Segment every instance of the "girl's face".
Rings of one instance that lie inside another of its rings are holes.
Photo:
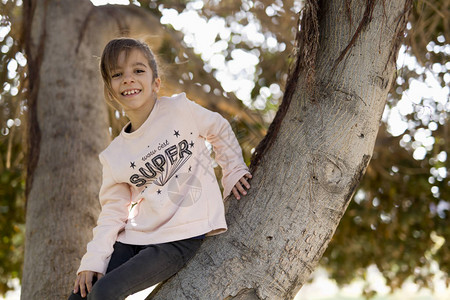
[[[152,71],[146,58],[141,51],[137,49],[130,50],[127,58],[124,51],[119,54],[117,65],[117,69],[111,70],[111,86],[114,93],[114,97],[127,114],[140,113],[150,113],[155,103],[160,86],[160,79],[158,78],[154,79]]]

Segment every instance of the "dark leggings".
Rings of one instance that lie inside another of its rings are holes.
[[[174,242],[152,245],[146,245],[142,246],[125,244],[118,242],[115,243],[114,250],[105,275],[93,285],[91,292],[83,299],[79,292],[70,296],[68,300],[79,300],[84,299],[95,300],[105,299],[112,300],[123,300],[128,296],[137,292],[145,289],[167,279],[178,272],[195,254],[200,247],[203,239],[194,238]]]

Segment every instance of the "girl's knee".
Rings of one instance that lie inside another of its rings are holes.
[[[82,298],[79,292],[76,294],[75,294],[72,292],[73,293],[69,296],[68,300],[83,300],[87,298]]]
[[[112,286],[109,285],[107,280],[98,280],[93,286],[91,291],[88,295],[88,300],[102,300],[109,299],[113,300],[115,299],[119,300],[120,295],[117,295]]]

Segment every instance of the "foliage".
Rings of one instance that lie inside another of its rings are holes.
[[[21,277],[23,258],[24,216],[25,199],[24,195],[25,183],[25,172],[23,144],[24,137],[22,133],[23,129],[23,99],[18,100],[22,92],[20,79],[23,78],[24,66],[16,61],[24,62],[23,55],[19,52],[20,46],[20,28],[11,24],[20,24],[21,12],[15,1],[2,1],[0,5],[2,13],[0,24],[0,31],[9,33],[0,36],[0,48],[1,52],[0,67],[0,80],[2,87],[0,94],[0,125],[1,129],[0,138],[0,234],[1,238],[0,249],[0,295],[4,293],[11,288],[8,284],[10,278]]]
[[[433,281],[436,269],[437,262],[442,272],[448,272],[448,257],[443,243],[450,238],[448,212],[441,207],[449,192],[447,181],[435,178],[434,184],[430,184],[430,176],[426,161],[411,160],[411,153],[400,145],[402,138],[389,136],[385,131],[381,131],[377,143],[375,155],[357,194],[347,210],[325,255],[324,263],[333,278],[340,284],[348,283],[356,277],[364,278],[368,267],[374,263],[386,279],[388,285],[393,289],[399,288],[405,280],[410,279],[421,286],[433,288]],[[433,193],[431,186],[437,186],[442,193]],[[365,292],[370,293],[369,287]]]
[[[0,164],[0,232],[1,239],[0,246],[0,294],[3,294],[11,288],[8,284],[9,278],[21,278],[21,273],[23,260],[24,218],[24,198],[25,178],[22,164],[18,164],[15,162],[22,160],[23,152],[20,148],[20,143],[14,143],[9,139],[12,135],[6,137],[2,135],[1,139],[0,150],[2,154],[7,153],[6,157],[3,155]],[[4,158],[12,160],[5,162]]]
[[[443,244],[450,239],[449,212],[448,152],[449,129],[447,123],[450,107],[448,99],[440,102],[427,96],[412,101],[412,110],[401,116],[408,126],[400,136],[392,136],[385,125],[381,128],[371,163],[360,188],[342,220],[322,262],[338,284],[346,284],[356,278],[364,278],[368,266],[375,264],[385,277],[389,286],[397,289],[408,277],[423,286],[430,286],[437,266],[447,274],[450,270],[450,257]],[[244,100],[245,104],[264,116],[265,126],[271,121],[281,98],[280,87],[284,86],[288,70],[298,15],[301,7],[300,1],[261,0],[225,1],[194,1],[178,1],[143,0],[133,1],[159,18],[167,8],[179,13],[194,10],[203,20],[222,20],[229,34],[217,34],[215,43],[225,45],[219,53],[229,62],[237,50],[256,56],[259,61],[251,74],[245,74],[252,80],[251,97]],[[21,1],[0,1],[1,16],[0,33],[0,79],[2,86],[0,97],[0,221],[2,241],[0,253],[0,294],[7,290],[7,280],[20,275],[23,254],[24,190],[25,173],[24,150],[26,99],[26,74],[21,42]],[[391,92],[388,102],[387,113],[404,106],[411,85],[434,78],[443,87],[449,83],[448,71],[449,41],[449,0],[433,1],[415,1],[406,40],[406,53],[416,58],[422,67],[412,67],[407,64],[399,66],[396,83]],[[231,93],[225,93],[215,77],[219,78],[220,72],[209,60],[194,51],[184,37],[167,23],[167,32],[157,53],[163,63],[169,65],[176,63],[176,70],[181,76],[182,82],[170,82],[171,75],[166,78],[170,89],[178,85],[197,91],[199,86],[216,94],[236,97]],[[251,150],[258,142],[260,127],[240,121],[227,111],[249,160]],[[419,148],[425,149],[425,155],[419,159],[413,158]],[[113,134],[120,125],[113,125],[119,114],[112,111]],[[423,144],[420,137],[425,135],[433,143]],[[251,36],[249,28],[255,28],[258,36]],[[169,76],[173,70],[168,67],[163,70]],[[373,293],[368,287],[366,294]],[[242,76],[242,72],[234,76]]]

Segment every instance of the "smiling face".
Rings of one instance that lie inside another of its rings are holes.
[[[128,116],[135,114],[143,115],[148,115],[151,111],[155,103],[160,86],[160,79],[153,76],[153,72],[145,55],[138,49],[133,49],[127,52],[123,51],[119,54],[116,66],[110,73],[110,82],[114,100],[118,102]]]

